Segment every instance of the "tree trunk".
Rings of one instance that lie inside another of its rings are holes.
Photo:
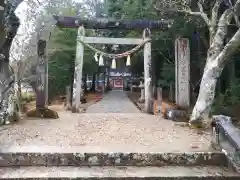
[[[208,57],[207,61],[203,75],[200,87],[199,95],[191,116],[190,122],[191,124],[195,124],[202,123],[203,120],[207,117],[213,102],[215,94],[215,90],[217,82],[217,80],[220,76],[223,69],[228,62],[231,61],[231,56],[235,53],[237,49],[240,45],[240,29],[239,29],[232,38],[225,46],[221,52],[216,56],[216,53],[211,56]],[[218,44],[214,46],[218,47]]]
[[[215,90],[218,78],[220,75],[223,69],[217,66],[212,66],[212,63],[210,62],[208,63],[207,63],[205,67],[205,71],[204,71],[200,86],[200,89],[197,101],[193,110],[192,115],[190,122],[193,123],[196,121],[202,121],[202,120],[207,118],[210,110],[210,108],[213,102],[215,94]],[[207,60],[210,61],[212,60]]]
[[[4,39],[5,35],[4,28],[4,24],[2,23],[4,18],[4,11],[0,10],[0,45],[1,45]]]
[[[14,80],[14,75],[12,71],[12,70],[14,70],[9,68],[9,53],[12,42],[14,37],[15,37],[19,24],[19,20],[14,13],[15,10],[18,5],[21,1],[22,0],[14,1],[14,2],[7,0],[4,5],[4,2],[1,2],[1,6],[4,6],[4,15],[1,11],[1,20],[5,19],[1,22],[0,23],[1,25],[0,29],[1,33],[5,34],[5,38],[2,43],[1,41],[0,54],[0,70],[1,78],[3,78],[4,79],[0,79],[2,83],[0,83],[1,102],[0,113],[0,125],[1,125],[9,121],[16,120],[16,116],[18,113],[16,107],[15,97]],[[4,29],[2,28],[6,27],[6,33],[3,33]],[[3,24],[1,24],[2,23],[3,22],[5,23]]]

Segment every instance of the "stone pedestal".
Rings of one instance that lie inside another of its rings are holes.
[[[184,108],[188,108],[190,105],[190,59],[190,55],[189,40],[185,38],[177,38],[175,42],[175,74],[176,78],[175,83],[175,96],[176,104],[180,107]]]

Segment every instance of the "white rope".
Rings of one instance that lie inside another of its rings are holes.
[[[151,39],[147,39],[143,40],[144,41],[132,49],[123,53],[119,54],[114,54],[106,53],[100,50],[99,50],[96,48],[87,43],[86,43],[83,41],[79,39],[78,41],[92,50],[96,53],[100,54],[105,57],[107,57],[113,59],[117,59],[121,58],[126,57],[134,53],[140,49],[144,44],[151,41]]]

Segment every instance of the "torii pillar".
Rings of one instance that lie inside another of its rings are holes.
[[[145,99],[145,112],[150,114],[153,113],[153,91],[152,74],[152,70],[151,53],[151,42],[147,42],[144,46],[144,81]],[[146,38],[149,39],[151,34],[150,29],[145,29],[143,32],[143,38],[146,39]]]
[[[85,30],[83,26],[80,26],[78,29],[77,43],[76,56],[75,63],[74,80],[73,86],[72,101],[72,112],[74,113],[79,112],[79,110],[81,102],[80,102],[82,94],[82,73],[83,67],[84,49],[84,45],[78,40],[83,40],[83,39],[85,35]]]

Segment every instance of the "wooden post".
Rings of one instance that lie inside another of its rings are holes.
[[[49,92],[45,92],[48,90],[48,82],[46,82],[47,74],[48,74],[47,70],[48,70],[47,66],[46,66],[48,63],[46,52],[46,48],[47,42],[45,38],[46,34],[43,34],[43,31],[44,25],[42,25],[42,29],[39,31],[38,38],[38,61],[36,73],[37,73],[36,98],[36,108],[29,111],[25,114],[29,117],[51,118],[59,118],[58,113],[52,110],[47,108],[47,93]]]
[[[147,42],[144,47],[144,79],[145,97],[145,111],[148,113],[153,113],[153,100],[152,79],[151,55],[151,42]],[[150,31],[151,30],[148,29],[144,30],[143,37],[144,39],[149,38],[150,38]]]
[[[79,112],[79,109],[81,102],[80,103],[81,97],[82,75],[83,64],[84,50],[84,45],[80,42],[78,41],[79,39],[83,41],[84,39],[85,34],[85,30],[82,26],[78,28],[77,46],[76,53],[75,65],[74,80],[73,90],[72,107],[72,112]]]

